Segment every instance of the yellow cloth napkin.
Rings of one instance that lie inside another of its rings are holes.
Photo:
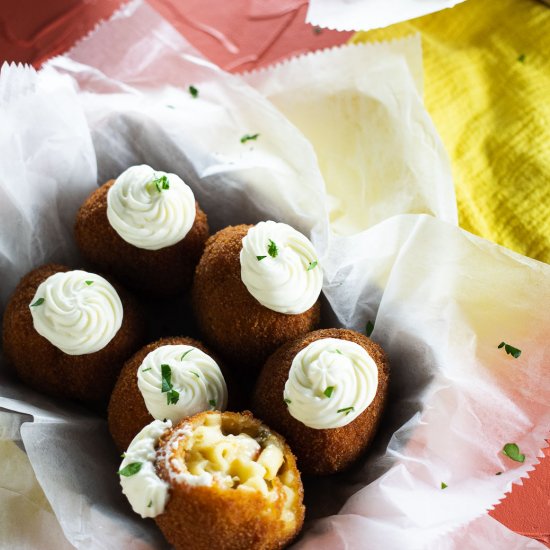
[[[356,34],[352,40],[356,42],[388,40],[419,32],[422,36],[425,79],[425,102],[451,158],[461,227],[530,257],[550,263],[550,8],[535,0],[469,0],[453,8],[382,29]]]

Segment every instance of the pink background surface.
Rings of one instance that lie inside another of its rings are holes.
[[[149,0],[151,4],[166,18],[198,49],[217,64],[228,71],[240,72],[278,62],[289,56],[345,43],[352,34],[315,29],[304,23],[308,0],[230,0]],[[0,61],[17,61],[30,63],[38,67],[43,61],[68,49],[80,38],[89,33],[101,19],[108,18],[118,6],[122,4],[121,0],[51,0],[40,2],[33,0],[0,0]],[[550,449],[546,449],[544,459],[522,486],[514,486],[513,491],[490,515],[514,531],[537,539],[550,547]]]

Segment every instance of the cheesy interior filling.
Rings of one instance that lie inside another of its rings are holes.
[[[217,485],[224,488],[242,491],[259,491],[270,501],[274,503],[280,500],[283,504],[281,517],[284,522],[291,522],[296,518],[293,511],[297,496],[293,487],[295,476],[284,460],[283,450],[276,437],[263,428],[259,430],[254,426],[246,426],[224,417],[220,414],[207,415],[203,425],[196,427],[174,450],[171,461],[178,471],[176,475],[191,484],[202,485]]]

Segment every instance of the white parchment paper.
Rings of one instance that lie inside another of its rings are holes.
[[[59,201],[81,184],[83,193],[139,161],[180,174],[192,187],[214,228],[269,218],[289,222],[311,236],[320,252],[325,275],[326,323],[363,330],[368,320],[376,323],[372,337],[386,348],[392,365],[391,400],[371,453],[345,474],[306,482],[307,525],[296,547],[338,549],[494,548],[501,541],[509,548],[536,548],[542,545],[512,533],[484,513],[537,463],[550,424],[548,376],[544,376],[550,353],[546,335],[550,328],[550,267],[508,251],[458,229],[447,158],[422,105],[420,55],[418,39],[388,45],[349,47],[292,61],[285,76],[290,94],[264,71],[243,79],[222,72],[195,52],[175,30],[147,5],[134,1],[65,56],[54,60],[47,67],[48,91],[35,85],[43,76],[25,68],[12,68],[0,77],[0,90],[13,81],[35,84],[27,122],[10,130],[13,141],[35,150],[32,114],[48,108],[57,89],[71,106],[72,125],[63,125],[63,107],[51,110],[53,119],[43,126],[55,138],[39,141],[48,148],[55,190],[50,195],[18,194],[12,180],[0,179],[0,193],[13,192],[16,214],[31,219],[37,209],[70,223],[75,204],[58,209]],[[78,548],[162,548],[166,545],[152,521],[136,517],[121,494],[116,473],[119,460],[103,419],[92,412],[42,397],[13,381],[4,367],[1,372],[0,407],[15,414],[0,415],[6,434],[13,434],[23,417],[35,419],[22,425],[21,437],[34,471],[68,540]],[[78,266],[71,232],[46,223],[40,232],[23,223],[16,225],[21,243],[31,242],[42,252],[37,261],[13,261],[3,288],[8,296],[18,277],[32,266],[52,258]],[[523,464],[512,462],[500,452],[506,442],[516,442],[527,458]],[[43,179],[30,180],[27,170],[18,172],[21,189],[40,189]],[[503,340],[523,350],[520,359],[514,359],[496,346]],[[335,158],[327,158],[336,137],[351,133]],[[12,226],[0,222],[0,248],[11,241]],[[349,205],[353,193],[365,214],[343,205],[335,216],[335,204]],[[2,106],[9,110],[20,98],[5,94]],[[320,90],[333,74],[344,83]],[[256,133],[259,139],[242,145],[241,136]],[[191,83],[200,90],[196,100],[186,90]],[[21,156],[22,167],[33,161],[33,154]],[[77,164],[81,170],[67,175],[65,167]],[[10,160],[0,156],[0,174]],[[333,116],[338,104],[347,116]],[[370,128],[371,141],[363,134],[362,126]],[[0,143],[9,140],[0,126]],[[371,119],[378,112],[383,125]]]
[[[310,0],[306,20],[309,24],[342,31],[362,30],[366,31],[371,29],[380,28],[455,6],[465,0],[326,0]]]

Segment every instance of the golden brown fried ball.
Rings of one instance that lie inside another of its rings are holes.
[[[196,347],[214,359],[220,368],[229,389],[232,385],[227,373],[217,357],[200,342],[194,339],[185,337],[163,338],[145,346],[134,354],[123,366],[111,396],[108,409],[108,418],[109,430],[117,448],[121,451],[125,450],[136,435],[142,428],[154,420],[153,416],[148,412],[145,402],[138,385],[137,372],[146,356],[152,351],[162,346],[171,345],[183,345]],[[237,405],[233,392],[229,391],[229,404]]]
[[[292,451],[280,435],[272,431],[249,413],[217,412],[204,412],[180,423],[161,437],[157,453],[157,469],[159,476],[171,485],[170,496],[164,513],[154,518],[167,540],[177,549],[262,550],[281,548],[290,543],[302,527],[304,517],[303,488]],[[186,464],[185,468],[194,469],[193,461],[214,472],[229,473],[230,487],[217,480],[210,485],[200,486],[175,481],[172,475],[174,466],[172,458],[178,458]],[[245,433],[257,442],[259,449],[249,460],[245,453],[232,457],[230,437]],[[204,429],[219,429],[223,439],[218,445],[225,448],[226,465],[219,466],[215,459],[216,453],[207,449],[216,446],[208,443],[216,438],[212,435],[204,437]]]
[[[107,217],[107,193],[116,180],[110,180],[91,194],[80,208],[76,218],[75,229],[75,236],[78,247],[86,259],[103,271],[113,274],[128,286],[138,290],[160,294],[171,294],[189,289],[191,285],[195,268],[203,251],[209,232],[206,215],[196,202],[196,216],[192,227],[184,239],[174,245],[156,250],[149,250],[136,247],[122,239],[111,225]]]
[[[140,346],[144,335],[144,321],[142,311],[133,297],[116,283],[110,281],[120,298],[123,308],[122,325],[110,342],[102,349],[96,352],[82,355],[68,355],[52,344],[35,330],[29,306],[39,285],[55,273],[72,271],[67,266],[54,264],[47,264],[32,271],[21,279],[8,303],[3,320],[3,349],[7,359],[14,367],[21,380],[38,391],[56,397],[73,399],[91,404],[106,405],[108,399],[124,361]]]
[[[312,330],[318,326],[320,319],[320,304],[319,300],[308,310],[300,314],[292,315],[276,312],[260,304],[249,292],[241,279],[240,253],[242,246],[242,240],[252,225],[239,225],[226,227],[209,238],[195,274],[192,295],[193,309],[204,340],[237,368],[258,372],[267,357],[282,344]]]
[[[285,436],[297,457],[301,473],[320,475],[330,474],[346,469],[364,452],[374,437],[387,399],[389,380],[389,365],[385,354],[380,346],[367,337],[355,331],[344,329],[322,329],[310,333],[282,346],[268,359],[261,372],[253,394],[253,411]],[[290,415],[283,397],[285,386],[293,360],[297,353],[313,342],[325,338],[334,338],[351,341],[363,347],[374,360],[378,368],[378,387],[374,400],[356,419],[343,427],[328,429],[312,429]]]

